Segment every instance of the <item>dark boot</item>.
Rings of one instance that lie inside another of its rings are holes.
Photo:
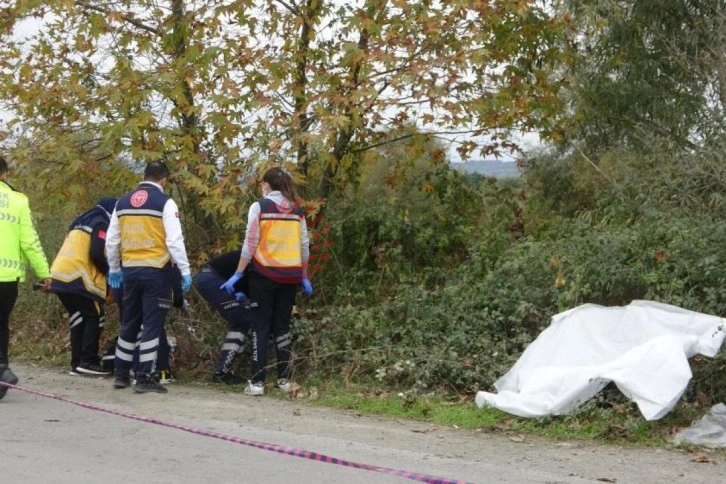
[[[113,387],[117,389],[121,389],[129,387],[131,384],[131,380],[129,376],[128,375],[124,376],[117,375],[114,380],[113,385]]]
[[[152,378],[144,378],[146,379],[137,378],[136,383],[133,387],[133,390],[137,393],[167,393],[167,388]]]
[[[8,383],[12,385],[16,385],[19,381],[18,377],[14,374],[6,364],[2,364],[0,367],[0,381],[3,382]],[[0,400],[4,398],[9,388],[4,385],[0,385]]]
[[[215,373],[212,378],[215,383],[221,383],[229,385],[238,385],[246,382],[246,380],[240,376],[230,372],[225,373]]]

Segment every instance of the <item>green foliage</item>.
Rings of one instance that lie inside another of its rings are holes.
[[[589,439],[604,442],[662,447],[672,438],[675,432],[688,426],[702,415],[703,411],[699,405],[687,403],[676,408],[661,421],[645,421],[635,406],[621,398],[615,398],[611,401],[596,399],[582,406],[570,415],[553,417],[529,419],[515,417],[493,408],[478,408],[472,405],[469,398],[443,398],[432,394],[422,395],[404,392],[394,393],[378,387],[341,387],[339,382],[328,380],[319,390],[320,398],[314,402],[321,405],[352,410],[362,414],[371,414],[433,422],[460,428],[509,434],[514,441],[527,441],[529,435],[537,435],[559,440],[568,439]]]
[[[572,39],[584,42],[575,53],[562,49],[561,27],[574,19],[509,0],[491,8],[485,2],[367,2],[361,7],[338,2],[311,2],[294,11],[284,2],[197,2],[193,6],[175,0],[159,11],[124,1],[94,9],[85,4],[16,2],[2,13],[0,96],[17,117],[8,123],[17,134],[0,139],[14,163],[14,181],[29,194],[45,248],[51,259],[63,239],[67,222],[102,195],[119,195],[136,183],[139,162],[166,155],[180,176],[170,190],[181,206],[188,247],[196,262],[239,245],[249,203],[256,199],[255,175],[270,164],[282,164],[295,171],[311,231],[314,298],[299,300],[300,317],[294,322],[296,378],[322,379],[341,374],[343,385],[369,384],[402,391],[416,413],[434,411],[414,401],[421,393],[470,394],[491,387],[558,312],[585,303],[620,305],[646,298],[712,314],[725,314],[726,153],[717,69],[726,69],[716,48],[694,58],[709,42],[722,47],[722,29],[703,29],[704,9],[713,3],[671,1],[650,18],[648,2],[568,2],[578,14]],[[460,154],[493,153],[512,145],[502,128],[533,128],[561,142],[562,151],[530,157],[522,180],[506,181],[463,175],[449,169],[441,137],[464,134]],[[55,299],[23,290],[14,317],[13,355],[58,362],[66,350],[65,322]],[[204,302],[191,295],[195,313],[175,317],[170,327],[181,343],[176,365],[191,378],[207,378],[226,328]],[[573,431],[595,436],[626,434],[636,440],[652,431],[625,411],[618,428],[605,424],[610,415],[590,405],[570,421]],[[697,359],[692,393],[703,403],[726,399],[723,351],[715,360]],[[12,26],[25,17],[51,12],[48,25],[31,48],[8,36]],[[566,114],[557,96],[560,84],[550,67],[570,53],[567,77],[573,119],[559,132],[549,122]],[[554,420],[535,420],[517,428],[551,428]],[[94,62],[105,48],[106,62]],[[265,16],[250,15],[260,5]]]
[[[594,165],[584,157],[543,158],[529,164],[524,185],[450,176],[420,160],[414,164],[372,162],[362,171],[360,188],[350,191],[343,210],[332,206],[328,212],[334,256],[317,281],[329,304],[322,312],[306,314],[297,327],[299,352],[308,363],[304,368],[325,373],[340,367],[348,382],[374,378],[392,387],[418,391],[433,389],[469,393],[476,389],[487,388],[511,366],[529,342],[548,325],[551,315],[582,304],[625,305],[635,299],[650,299],[712,314],[726,314],[726,301],[721,290],[725,282],[720,269],[726,260],[722,242],[726,236],[726,222],[721,211],[713,213],[709,208],[723,201],[723,183],[691,175],[700,173],[718,175],[719,153],[713,150],[676,160],[654,152],[651,157],[605,154]],[[716,384],[720,359],[703,365],[703,382],[696,390],[717,399],[722,395]],[[462,197],[436,197],[421,191],[422,180],[445,186],[443,193],[457,193]]]
[[[445,269],[453,261],[466,260],[470,255],[472,246],[476,245],[479,264],[490,264],[520,234],[522,197],[520,188],[461,175],[442,162],[442,147],[429,140],[418,141],[415,137],[386,147],[367,157],[357,184],[351,185],[342,198],[329,202],[326,213],[332,257],[322,276],[334,280],[343,301],[348,301],[348,296],[358,294],[361,286],[356,286],[356,281],[361,281],[362,287],[374,284],[378,293],[386,293],[391,285],[414,274],[423,275],[423,285],[436,286],[447,276]]]
[[[47,175],[69,177],[86,172],[119,181],[108,193],[126,190],[118,175],[133,163],[165,156],[179,175],[182,209],[194,225],[213,235],[199,244],[225,246],[245,227],[238,201],[249,199],[248,177],[267,163],[283,164],[295,172],[307,198],[326,197],[355,178],[362,153],[396,139],[398,131],[416,119],[430,136],[469,134],[471,139],[459,144],[462,156],[477,151],[492,155],[513,146],[508,128],[547,128],[559,103],[548,75],[561,51],[555,40],[564,21],[552,18],[544,8],[514,0],[501,1],[495,8],[466,1],[423,3],[370,1],[353,3],[327,1],[295,2],[242,0],[233,2],[168,0],[159,2],[120,0],[112,3],[55,1],[33,2],[15,0],[0,10],[0,97],[3,110],[10,113],[8,139],[2,139],[4,149],[17,148],[13,156],[19,165],[42,159]],[[38,30],[13,35],[27,18],[41,23]],[[69,197],[81,186],[72,186],[48,188]],[[94,165],[117,166],[105,172]]]
[[[567,76],[568,96],[573,114],[566,132],[565,145],[578,147],[591,156],[617,147],[648,154],[654,146],[664,145],[675,151],[686,153],[705,140],[722,134],[724,127],[726,103],[726,88],[722,80],[726,68],[724,22],[726,15],[721,0],[669,0],[657,3],[633,1],[567,0],[561,4],[560,14],[572,19],[569,43],[572,54]]]

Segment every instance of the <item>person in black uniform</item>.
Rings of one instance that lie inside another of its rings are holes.
[[[171,372],[171,362],[173,350],[170,345],[165,327],[163,327],[160,334],[156,365],[153,375],[154,379],[158,380],[162,384],[173,383],[175,380]],[[177,268],[172,283],[172,307],[178,309],[185,311],[187,310],[187,301],[183,298],[182,283],[182,277],[180,272]],[[111,346],[114,351],[104,356],[104,362],[103,367],[105,371],[113,372],[115,364],[115,349],[117,342],[118,336],[112,340]],[[123,321],[123,298],[124,294],[123,287],[111,289],[115,301],[119,312],[119,319]],[[139,342],[143,333],[143,325],[138,335],[133,356],[133,371],[135,375],[138,370],[140,352],[139,349]]]
[[[239,263],[240,251],[234,251],[219,256],[208,261],[201,269],[195,279],[195,286],[198,292],[225,320],[228,324],[228,330],[218,356],[213,377],[214,382],[230,384],[237,384],[244,383],[245,379],[235,374],[230,370],[236,357],[242,352],[250,326],[250,314],[258,305],[254,302],[249,300],[246,295],[248,291],[247,282],[249,278],[242,278],[234,287],[234,293],[230,294],[219,287],[234,274]]]
[[[106,375],[111,374],[100,365],[99,342],[105,318],[104,308],[108,291],[106,279],[109,267],[105,254],[106,233],[109,225],[110,217],[116,203],[116,198],[105,197],[100,199],[95,206],[78,217],[69,225],[69,232],[51,267],[51,281],[49,292],[55,293],[68,312],[71,348],[71,374],[94,375]]]
[[[108,281],[112,288],[117,289],[123,285],[123,316],[116,348],[114,388],[122,389],[131,385],[130,373],[139,332],[143,329],[139,345],[139,361],[135,375],[136,379],[133,389],[139,393],[155,392],[166,393],[167,389],[152,376],[156,368],[160,338],[167,314],[172,306],[172,292],[171,288],[176,266],[182,275],[182,293],[190,289],[192,281],[177,205],[163,190],[171,174],[164,161],[153,161],[148,163],[144,172],[144,180],[133,190],[120,198],[111,217],[106,244],[109,267]]]

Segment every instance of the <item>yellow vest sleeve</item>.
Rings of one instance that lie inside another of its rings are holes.
[[[27,198],[22,194],[22,203],[19,214],[20,220],[20,242],[22,254],[39,279],[45,279],[50,277],[50,272],[48,263],[32,220],[32,216]]]

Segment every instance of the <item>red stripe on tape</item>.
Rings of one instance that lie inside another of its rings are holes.
[[[1,385],[28,393],[68,403],[85,408],[123,417],[130,419],[176,429],[198,435],[227,441],[247,446],[292,456],[338,465],[396,476],[430,484],[472,484],[466,481],[433,476],[425,474],[354,462],[329,456],[315,452],[281,445],[254,441],[238,437],[167,422],[151,417],[141,416],[110,409],[84,402],[75,401],[61,396],[42,392],[9,384],[1,381]]]

